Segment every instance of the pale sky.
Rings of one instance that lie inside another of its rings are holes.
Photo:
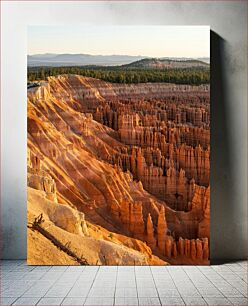
[[[209,26],[118,26],[114,25],[106,26],[69,26],[28,26],[28,54],[55,53],[79,53],[95,55],[139,55],[153,57],[210,57],[210,30]]]

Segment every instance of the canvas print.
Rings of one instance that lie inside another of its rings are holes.
[[[208,26],[73,26],[32,26],[28,28],[27,85],[27,242],[28,264],[35,265],[172,265],[209,264],[210,213],[210,30]]]

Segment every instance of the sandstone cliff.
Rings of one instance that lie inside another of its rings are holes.
[[[137,264],[158,263],[208,263],[210,191],[209,186],[210,153],[209,142],[209,87],[167,84],[142,84],[130,85],[110,84],[99,80],[72,75],[64,75],[50,78],[39,87],[28,90],[28,185],[31,196],[28,209],[32,220],[38,213],[46,216],[46,221],[56,229],[53,235],[61,237],[61,231],[66,231],[73,241],[78,236],[86,245],[84,252],[87,259],[92,265],[91,255],[98,264],[132,264],[133,259]],[[118,260],[102,257],[103,250],[116,249]],[[32,231],[32,248],[36,248]],[[98,255],[91,250],[94,246]],[[125,247],[124,253],[120,250]],[[31,213],[34,206],[35,212]]]

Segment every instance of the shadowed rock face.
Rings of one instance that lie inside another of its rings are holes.
[[[196,86],[155,83],[138,84],[132,85],[107,83],[100,80],[72,75],[64,75],[56,77],[50,77],[47,82],[41,82],[40,86],[28,89],[28,186],[41,192],[47,203],[63,204],[61,209],[56,208],[51,218],[51,212],[43,213],[58,231],[63,230],[65,235],[70,232],[84,240],[89,245],[84,250],[86,257],[93,257],[91,264],[135,264],[175,264],[207,264],[209,255],[209,216],[210,212],[209,167],[210,144],[209,125],[209,86]],[[117,249],[116,262],[113,258],[106,260],[106,249]],[[33,214],[29,215],[30,221],[35,215],[35,201],[29,200],[28,211],[33,210]],[[92,251],[92,241],[98,245],[105,245]],[[33,242],[30,248],[34,249],[39,247]],[[125,252],[120,252],[120,246],[125,247]],[[73,238],[70,246],[73,248]]]

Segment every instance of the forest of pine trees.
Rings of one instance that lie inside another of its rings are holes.
[[[98,66],[86,67],[28,67],[28,81],[33,82],[33,81],[44,80],[49,76],[54,76],[64,74],[74,74],[86,76],[95,78],[114,83],[128,83],[126,84],[135,83],[158,82],[174,83],[179,84],[186,84],[195,85],[206,84],[210,82],[210,70],[205,68],[166,69],[124,69],[120,67],[96,67]]]

